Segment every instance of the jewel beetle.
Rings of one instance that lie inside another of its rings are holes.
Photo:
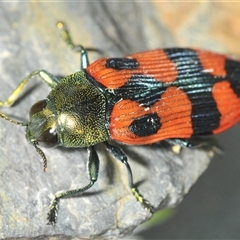
[[[89,65],[87,49],[79,45],[74,45],[66,28],[60,21],[57,26],[60,28],[62,37],[69,46],[80,51],[81,55],[81,70],[60,80],[44,70],[36,70],[22,80],[6,101],[0,102],[0,106],[11,106],[17,99],[27,83],[37,75],[52,89],[45,99],[34,104],[30,109],[30,119],[28,123],[19,122],[0,112],[0,117],[13,123],[26,127],[26,138],[35,148],[44,161],[44,171],[47,167],[47,158],[39,146],[46,147],[62,146],[71,148],[82,147],[86,148],[88,152],[88,162],[89,184],[82,188],[56,193],[48,213],[48,221],[51,225],[56,223],[59,200],[63,198],[76,196],[91,188],[98,178],[99,164],[99,159],[94,146],[99,143],[104,143],[105,147],[114,157],[125,165],[128,171],[129,184],[133,194],[142,205],[151,212],[155,211],[150,203],[139,193],[138,189],[134,186],[132,172],[126,156],[120,148],[108,142],[113,141],[125,144],[139,145],[150,144],[165,140],[186,147],[196,146],[191,142],[191,138],[220,133],[237,123],[240,118],[240,62],[229,58],[224,55],[213,53],[208,51],[190,48],[170,48],[153,50],[130,55],[122,58],[102,58]]]

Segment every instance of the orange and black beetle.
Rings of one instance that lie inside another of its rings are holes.
[[[55,224],[57,216],[58,203],[61,198],[79,195],[91,187],[98,178],[99,160],[94,145],[103,142],[108,150],[112,153],[114,157],[124,163],[128,170],[131,190],[137,199],[145,208],[154,211],[149,202],[143,198],[133,184],[132,173],[125,154],[118,147],[108,144],[108,139],[127,144],[149,144],[164,140],[168,140],[190,148],[192,144],[188,139],[192,137],[219,133],[237,123],[240,118],[240,62],[230,59],[223,55],[197,49],[179,48],[159,49],[130,55],[123,58],[102,58],[89,65],[87,52],[81,45],[81,71],[59,80],[44,70],[35,71],[25,78],[5,102],[0,102],[0,106],[11,106],[22,91],[24,87],[33,76],[39,75],[52,89],[47,98],[34,104],[30,110],[30,123],[17,122],[0,112],[0,117],[19,125],[26,126],[26,138],[33,145],[44,160],[44,169],[46,169],[47,163],[46,157],[38,145],[49,147],[59,146],[70,147],[86,147],[89,153],[88,169],[90,178],[89,184],[83,188],[57,193],[50,207],[48,217],[49,223]],[[65,41],[74,46],[66,30],[60,22]]]

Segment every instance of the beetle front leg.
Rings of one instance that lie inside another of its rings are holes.
[[[34,71],[22,80],[16,88],[11,94],[6,101],[0,101],[0,106],[10,107],[18,98],[22,92],[24,88],[27,84],[33,77],[37,75],[46,83],[52,88],[58,84],[58,79],[51,74],[44,70],[37,70],[35,71]]]
[[[89,184],[84,187],[79,189],[75,189],[67,191],[61,192],[56,193],[54,198],[50,206],[50,209],[48,213],[48,224],[50,224],[54,225],[57,221],[57,214],[58,210],[59,200],[63,198],[68,198],[80,195],[81,194],[93,186],[93,184],[97,181],[99,169],[99,159],[95,149],[94,146],[87,148],[89,157],[88,164],[88,168],[89,180],[90,180]]]
[[[140,202],[143,207],[144,208],[148,210],[149,212],[154,213],[154,209],[152,205],[141,195],[136,187],[134,187],[133,180],[133,176],[131,168],[128,162],[127,156],[125,155],[121,149],[116,146],[110,145],[108,142],[104,142],[106,148],[114,157],[116,159],[122,162],[126,167],[128,172],[129,186],[130,187],[133,194],[137,200],[138,201]]]

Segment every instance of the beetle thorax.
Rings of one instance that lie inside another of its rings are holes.
[[[106,120],[106,100],[104,95],[93,85],[86,79],[84,72],[78,72],[61,80],[57,86],[51,91],[48,97],[52,109],[55,113],[55,118],[57,125],[57,131],[60,145],[67,147],[86,147],[108,140],[108,134],[105,126]]]

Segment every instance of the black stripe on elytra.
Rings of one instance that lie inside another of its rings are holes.
[[[141,105],[145,107],[150,107],[156,103],[161,98],[161,94],[166,90],[166,87],[164,87],[164,84],[152,77],[145,75],[137,74],[133,74],[127,83],[121,87],[115,90],[114,91],[115,96],[117,97],[116,102],[120,99],[128,99],[137,102]]]
[[[112,68],[117,70],[121,70],[128,69],[128,70],[133,69],[138,69],[139,65],[137,59],[133,58],[110,58],[106,60],[106,65],[105,63],[106,68]]]
[[[225,69],[227,74],[226,79],[227,80],[231,83],[231,86],[234,91],[239,98],[240,96],[240,62],[229,59],[226,59],[225,64]]]
[[[134,120],[133,121],[128,128],[129,130],[137,136],[142,137],[150,136],[151,135],[157,133],[157,132],[161,127],[160,119],[157,113],[150,113],[152,114],[147,114],[143,116],[139,117]]]
[[[217,108],[217,105],[212,94],[212,90],[215,83],[227,80],[231,83],[231,86],[237,95],[240,96],[240,63],[233,60],[227,59],[225,63],[226,76],[214,76],[209,72],[205,71],[198,57],[198,53],[191,49],[172,48],[164,50],[169,59],[174,62],[178,73],[177,79],[171,83],[160,83],[161,79],[156,80],[153,77],[142,74],[134,74],[125,85],[113,91],[105,91],[111,96],[108,99],[108,110],[109,116],[114,105],[117,101],[127,99],[137,102],[145,107],[150,107],[160,100],[162,94],[169,86],[176,86],[186,93],[192,105],[192,111],[191,118],[193,129],[193,135],[197,136],[205,134],[211,134],[213,130],[218,128],[221,115]],[[136,133],[142,131],[139,123],[146,121],[147,123],[149,118],[143,116],[143,119],[140,118],[131,124],[132,131]],[[113,60],[113,68],[120,69],[124,69],[125,63],[119,63],[115,64],[117,61]],[[143,126],[150,126],[146,124]]]
[[[219,127],[219,124],[221,115],[217,108],[217,106],[212,94],[212,88],[215,82],[223,80],[222,78],[215,77],[209,73],[205,72],[203,68],[198,57],[198,53],[193,50],[185,48],[184,49],[178,48],[174,49],[166,49],[164,50],[170,60],[174,62],[178,72],[178,76],[173,84],[183,90],[187,95],[191,102],[192,106],[192,111],[191,118],[193,130],[193,135],[211,134],[213,130]]]

